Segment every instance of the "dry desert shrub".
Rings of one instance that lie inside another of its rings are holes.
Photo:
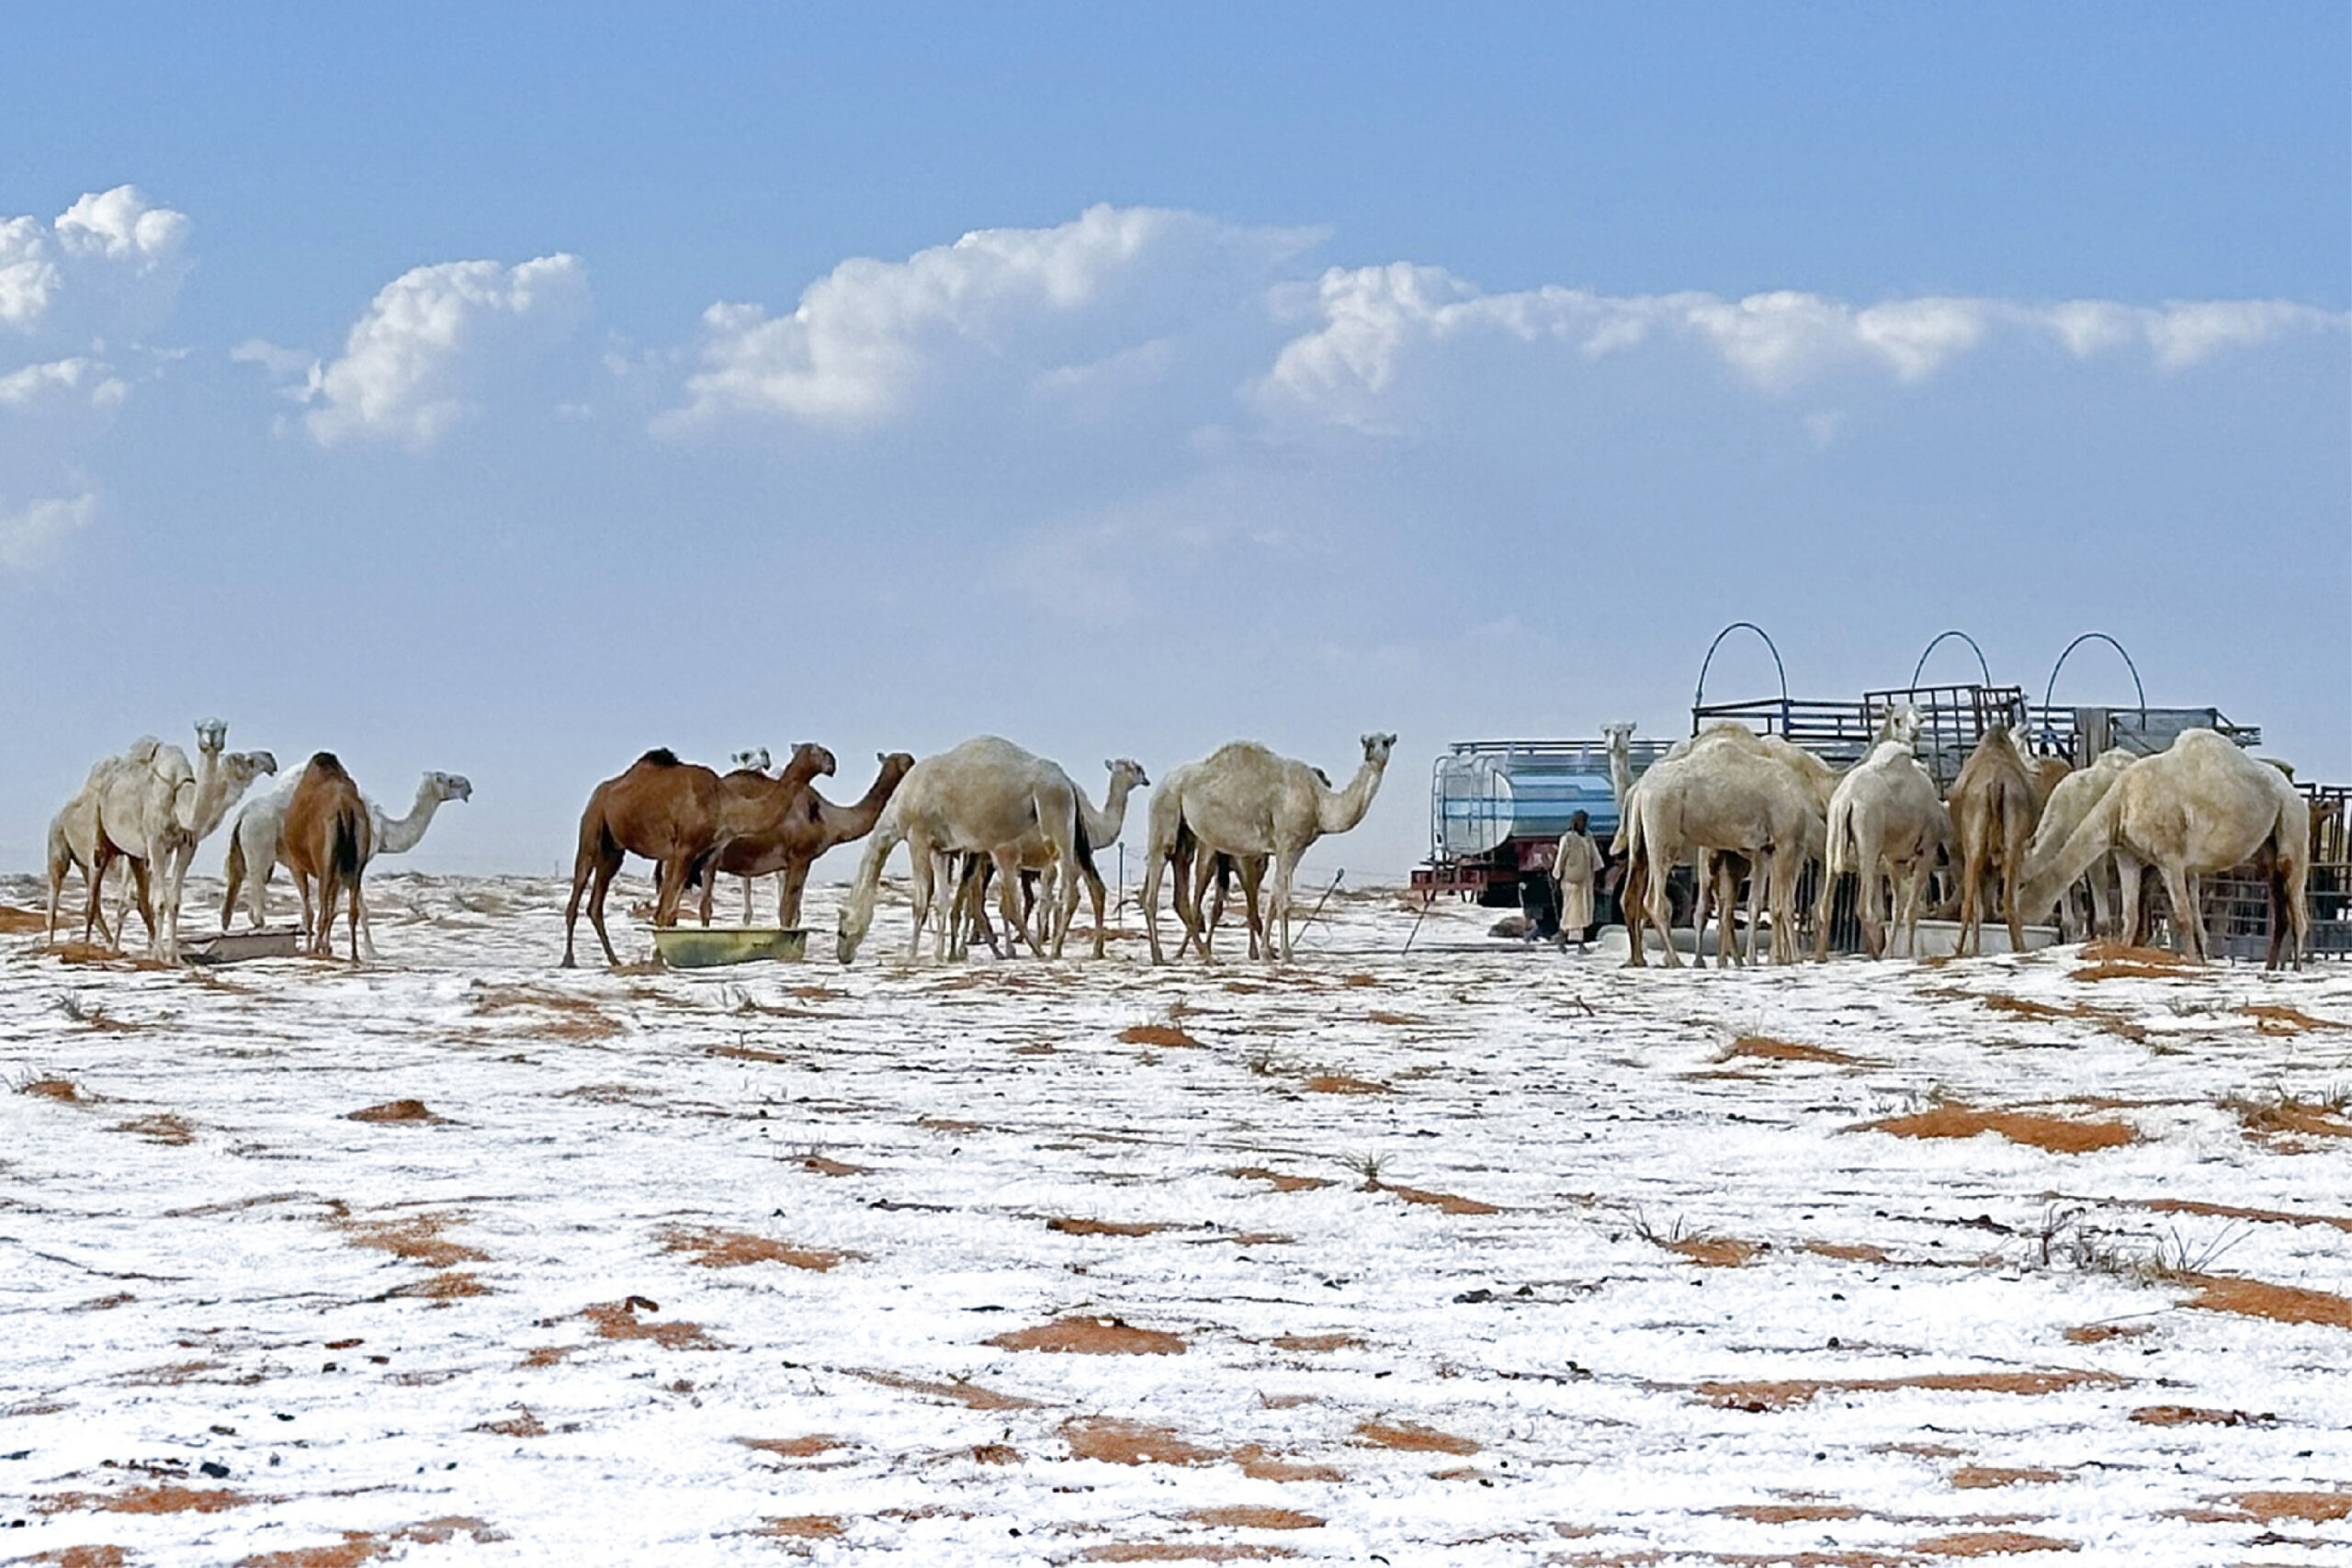
[[[2279,1004],[2247,1004],[2236,1010],[2240,1014],[2255,1019],[2265,1032],[2298,1033],[2316,1030],[2345,1030],[2352,1026],[2333,1021],[2319,1019],[2292,1007]]]
[[[476,1424],[471,1430],[517,1438],[534,1438],[546,1435],[548,1429],[526,1405],[514,1406],[517,1413],[512,1416]]]
[[[2132,1206],[2156,1212],[2295,1224],[2320,1224],[2352,1233],[2352,1216],[2303,1213],[2177,1199],[2155,1199],[2132,1201]]]
[[[1883,1247],[1870,1244],[1846,1244],[1821,1242],[1805,1243],[1803,1251],[1844,1261],[1883,1264],[1889,1262],[1891,1256]]]
[[[45,1075],[33,1077],[17,1086],[17,1093],[49,1099],[62,1103],[86,1103],[85,1098],[70,1080],[62,1077]]]
[[[797,1247],[772,1239],[717,1227],[670,1226],[664,1233],[664,1247],[667,1251],[693,1253],[695,1265],[715,1269],[741,1267],[760,1262],[775,1262],[808,1271],[828,1272],[851,1255],[838,1252]]]
[[[1917,1138],[1968,1138],[1990,1132],[2008,1141],[2058,1153],[2079,1154],[2139,1142],[2138,1132],[2125,1123],[2093,1120],[2079,1121],[2045,1113],[1994,1109],[1982,1111],[1956,1101],[1947,1101],[1923,1111],[1866,1123],[1854,1130],[1884,1132],[1893,1135]]]
[[[526,1009],[558,1014],[556,1021],[535,1023],[530,1032],[560,1040],[588,1042],[622,1034],[625,1026],[604,1012],[595,1001],[534,984],[503,986],[477,981],[472,987],[472,1012],[478,1016],[489,1016]]]
[[[1079,1315],[1058,1319],[1051,1323],[993,1337],[985,1342],[1001,1349],[1098,1355],[1180,1355],[1187,1352],[1186,1343],[1179,1335],[1134,1327],[1119,1318]]]
[[[2290,1096],[2281,1089],[2267,1096],[2234,1094],[2222,1098],[2220,1107],[2235,1114],[2247,1135],[2280,1152],[2301,1152],[2302,1146],[2297,1140],[2309,1137],[2352,1137],[2352,1122],[2342,1114],[2352,1097],[2336,1093],[2324,1099],[2308,1100]]]
[[[1761,1249],[1758,1244],[1727,1237],[1692,1236],[1667,1244],[1668,1249],[1702,1267],[1735,1268],[1749,1262]]]

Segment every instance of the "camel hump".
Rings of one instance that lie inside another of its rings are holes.
[[[331,777],[348,777],[347,773],[336,756],[331,752],[322,751],[314,754],[310,761],[309,767],[322,774]]]
[[[677,755],[668,748],[655,748],[645,752],[639,760],[639,763],[666,768],[677,767],[683,765]]]

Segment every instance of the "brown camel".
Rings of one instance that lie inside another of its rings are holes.
[[[314,878],[318,886],[315,923],[311,933],[311,952],[317,956],[332,955],[332,931],[338,894],[347,886],[353,963],[359,962],[359,937],[366,916],[360,878],[373,852],[371,821],[358,787],[334,754],[322,751],[310,759],[287,805],[280,854],[310,908],[309,887]]]
[[[1981,929],[1988,905],[1989,883],[1997,875],[2012,953],[2023,950],[2023,931],[2016,889],[2044,796],[2037,788],[2037,776],[2005,723],[1990,727],[1962,767],[1950,795],[1949,805],[1960,854],[1960,908],[1956,953],[1965,956],[1981,952]]]
[[[581,821],[571,891],[566,910],[566,944],[562,965],[574,966],[573,935],[582,894],[590,889],[589,916],[610,965],[619,966],[603,919],[605,896],[627,854],[634,853],[656,862],[659,874],[654,919],[657,928],[673,925],[687,886],[704,875],[730,833],[725,790],[718,774],[707,767],[683,762],[668,749],[647,751],[621,775],[600,784],[592,794]]]
[[[729,773],[721,781],[730,800],[748,814],[741,831],[715,861],[712,874],[754,878],[781,873],[777,923],[787,928],[797,924],[807,877],[815,859],[835,845],[861,838],[873,829],[884,806],[916,760],[908,753],[876,754],[881,767],[874,783],[859,801],[844,807],[826,800],[810,786],[815,776],[835,772],[834,757],[820,746],[797,748],[780,778],[748,771]],[[709,924],[715,888],[707,883],[701,908],[702,923]]]

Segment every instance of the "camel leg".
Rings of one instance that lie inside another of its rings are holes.
[[[1672,869],[1670,865],[1660,867],[1653,859],[1646,871],[1645,896],[1645,911],[1649,923],[1662,933],[1662,964],[1668,968],[1679,968],[1682,964],[1671,938],[1669,880]]]
[[[1262,857],[1244,857],[1239,872],[1250,944],[1250,957],[1261,957],[1267,938],[1261,899],[1266,864]]]
[[[1084,873],[1090,892],[1094,928],[1092,957],[1099,960],[1105,956],[1106,947],[1106,887],[1098,873],[1089,869]]]
[[[1624,967],[1638,968],[1646,966],[1644,917],[1647,885],[1646,857],[1630,853],[1617,889],[1620,913],[1627,931],[1629,950]]]
[[[1693,912],[1694,953],[1691,966],[1703,969],[1708,966],[1704,952],[1704,936],[1714,901],[1716,869],[1713,852],[1702,850],[1696,854],[1694,868],[1695,893]],[[1718,967],[1724,966],[1719,946]]]
[[[1215,931],[1222,918],[1226,902],[1219,867],[1222,857],[1204,852],[1190,870],[1191,901],[1197,931],[1188,932],[1187,942],[1197,946],[1203,964],[1214,964],[1213,944]],[[1213,890],[1214,902],[1208,901]],[[1251,957],[1258,956],[1253,947]]]
[[[1147,853],[1143,888],[1141,895],[1142,910],[1147,929],[1148,947],[1151,963],[1156,965],[1165,962],[1158,930],[1159,891],[1166,866],[1172,854],[1164,855],[1156,852]]]
[[[2004,909],[2013,953],[2023,953],[2023,924],[2017,896],[2017,886],[2019,873],[2024,864],[2031,826],[2021,814],[2012,813],[2005,817],[2005,855],[2001,877]]]
[[[367,931],[368,919],[362,888],[361,867],[355,870],[349,891],[350,908],[349,931],[353,964],[356,965],[361,960],[361,945]],[[369,942],[368,957],[373,958],[372,942]]]
[[[577,856],[571,887],[565,912],[566,942],[560,967],[575,967],[573,934],[577,917],[583,894],[594,872],[594,863],[591,857],[583,853]]]
[[[2196,900],[2196,892],[2185,870],[2174,864],[2166,863],[2161,867],[2168,898],[2174,909],[2175,948],[2199,964],[2206,962],[2202,911]]]
[[[105,875],[114,858],[110,846],[102,838],[96,850],[87,878],[83,943],[87,946],[91,942],[93,929],[100,924],[101,891]],[[109,945],[119,947],[118,943],[109,939]]]
[[[588,906],[589,918],[610,967],[619,968],[619,961],[610,941],[605,919],[605,906],[609,888],[623,863],[624,855],[616,848],[599,856],[592,866],[593,879]]]
[[[2090,935],[2093,939],[2111,937],[2114,930],[2114,912],[2109,885],[2111,874],[2112,857],[2103,857],[2093,864],[2089,875],[2092,919]]]

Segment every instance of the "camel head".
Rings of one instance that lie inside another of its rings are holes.
[[[812,762],[817,775],[831,776],[836,772],[836,761],[832,753],[822,746],[813,742],[805,742],[795,746],[792,757],[792,765]]]
[[[1106,760],[1104,765],[1111,774],[1114,789],[1124,780],[1126,788],[1130,790],[1149,786],[1150,782],[1140,764],[1130,759]]]
[[[425,789],[439,802],[469,800],[472,792],[472,785],[464,776],[431,771],[424,777]]]
[[[1361,738],[1363,747],[1365,762],[1375,767],[1385,767],[1398,736],[1393,733],[1368,733]]]
[[[1915,704],[1904,703],[1892,707],[1883,716],[1877,737],[1881,741],[1893,740],[1903,742],[1905,746],[1915,746],[1922,727],[1921,716]]]
[[[1634,721],[1615,721],[1602,726],[1601,732],[1612,747],[1628,742],[1638,728]]]
[[[234,793],[245,789],[259,776],[277,773],[278,766],[273,754],[266,750],[228,754],[221,758],[219,765],[220,780]]]
[[[217,756],[223,750],[228,726],[225,722],[214,717],[198,720],[194,727],[198,739],[199,752]]]
[[[764,773],[770,772],[773,766],[772,757],[768,748],[763,746],[731,754],[731,762],[736,769],[752,771]]]

